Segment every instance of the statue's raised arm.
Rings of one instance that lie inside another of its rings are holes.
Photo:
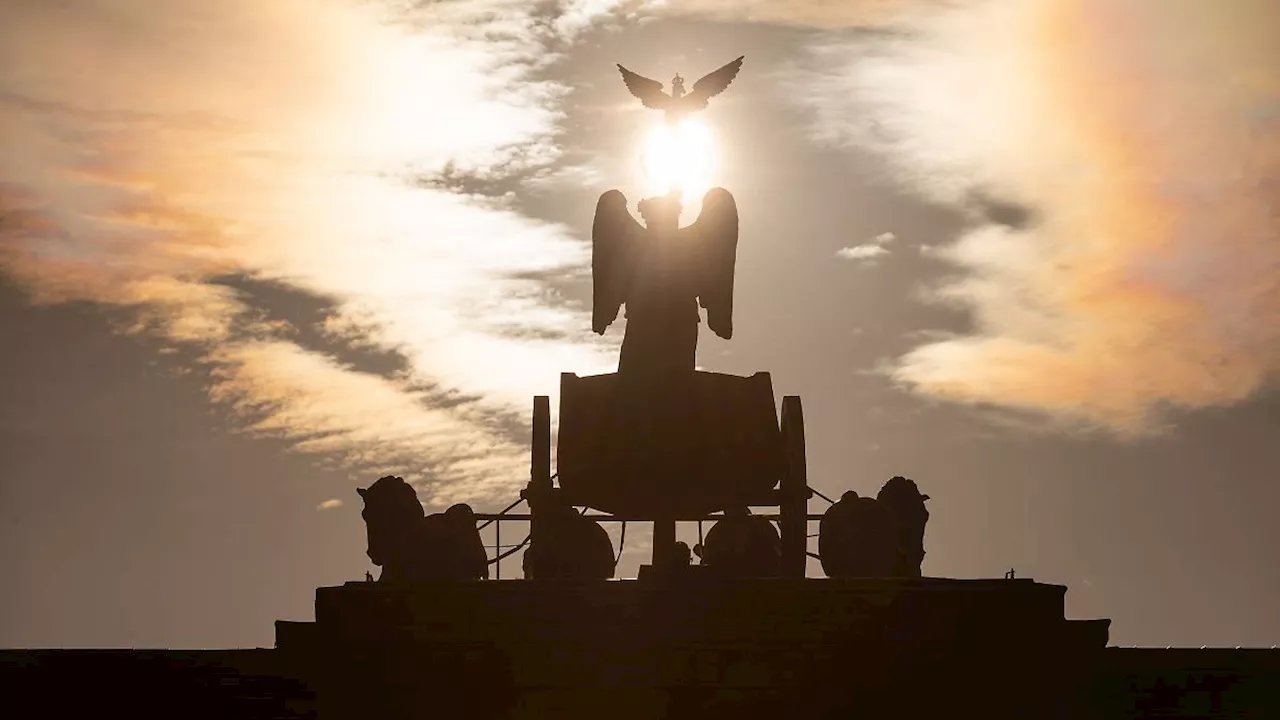
[[[731,339],[733,330],[732,321],[734,278],[739,221],[736,203],[732,195],[724,188],[713,188],[705,194],[701,211],[697,220],[681,231],[697,248],[698,268],[698,302],[707,312],[707,322],[710,329],[723,339]]]
[[[601,335],[617,317],[621,306],[627,300],[630,283],[630,262],[636,246],[641,241],[645,230],[629,213],[625,196],[619,190],[610,190],[601,195],[598,201],[592,228],[592,267],[593,287],[592,330]]]

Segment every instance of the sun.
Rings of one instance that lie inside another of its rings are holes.
[[[683,204],[687,206],[700,198],[711,186],[716,143],[710,130],[701,120],[687,118],[674,125],[663,122],[652,128],[646,140],[643,156],[644,173],[649,182],[649,195],[665,194],[677,190],[681,192]]]

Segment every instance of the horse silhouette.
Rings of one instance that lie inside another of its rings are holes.
[[[615,572],[614,550],[608,534],[599,523],[581,515],[571,506],[552,502],[540,507],[534,522],[538,524],[538,529],[523,557],[523,572],[528,579],[565,579],[602,580],[612,578]]]
[[[766,518],[751,515],[746,507],[732,507],[725,510],[724,518],[718,521],[710,528],[702,545],[695,548],[701,559],[701,565],[706,566],[710,573],[726,577],[774,577],[780,574],[781,546],[779,533],[772,523]]]
[[[876,498],[860,497],[853,491],[846,492],[821,518],[819,533],[819,553],[824,571],[829,577],[921,577],[921,566],[924,555],[923,536],[929,513],[924,503],[930,497],[920,493],[915,481],[896,475],[884,484]]]
[[[848,491],[825,512],[820,522],[819,535],[819,553],[824,572],[830,577],[890,577],[896,575],[902,564],[898,524],[891,510],[874,498],[859,497],[855,491]]]
[[[367,488],[356,488],[365,503],[362,512],[367,532],[367,555],[374,564],[384,568],[378,582],[407,583],[444,580],[488,579],[487,555],[475,523],[475,515],[468,504],[455,504],[442,513],[426,514],[413,488],[400,477],[386,475]]]
[[[929,500],[929,495],[921,494],[915,481],[896,475],[884,484],[877,496],[877,500],[892,510],[898,522],[899,542],[902,551],[901,564],[897,574],[908,577],[922,577],[921,567],[925,553],[923,546],[925,527],[929,518],[929,512],[925,505],[925,501]]]

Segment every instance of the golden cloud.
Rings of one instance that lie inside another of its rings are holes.
[[[1159,429],[1169,409],[1226,405],[1244,400],[1273,382],[1280,367],[1280,242],[1276,200],[1280,161],[1280,57],[1269,30],[1280,25],[1280,6],[1265,0],[1213,4],[1188,0],[1018,0],[975,0],[951,3],[890,3],[875,6],[893,11],[910,6],[909,33],[855,39],[836,37],[814,47],[811,58],[822,67],[801,76],[793,93],[816,111],[819,137],[874,148],[892,159],[904,184],[935,200],[965,205],[976,191],[1034,209],[1037,220],[1028,227],[986,226],[968,233],[940,254],[965,272],[963,279],[938,289],[937,298],[969,309],[976,328],[969,334],[922,345],[899,360],[894,375],[911,388],[955,400],[1046,412],[1058,418],[1130,434]],[[812,24],[838,27],[864,21],[821,3],[801,3],[793,16],[790,3],[760,3],[774,13]]]
[[[555,161],[560,87],[533,75],[553,57],[546,44],[580,28],[610,3],[575,4],[560,30],[534,19],[535,7],[515,1],[433,4],[411,11],[348,0],[227,0],[210,4],[99,0],[80,4],[8,3],[0,6],[0,264],[40,302],[83,300],[133,307],[136,321],[127,328],[195,348],[215,373],[210,395],[247,419],[250,431],[291,438],[299,449],[335,458],[365,476],[389,472],[419,478],[440,501],[503,492],[519,484],[521,447],[497,429],[495,418],[528,407],[528,396],[555,387],[561,368],[598,366],[604,356],[576,312],[539,302],[540,284],[522,277],[576,267],[586,261],[583,247],[566,229],[418,183],[445,168],[493,176]],[[264,320],[218,278],[230,274],[276,281],[336,302],[327,336],[398,351],[410,361],[409,377],[394,379],[357,371],[283,338],[282,320]],[[435,409],[414,388],[430,384],[484,399],[449,410]],[[555,339],[529,343],[507,332],[512,326]]]

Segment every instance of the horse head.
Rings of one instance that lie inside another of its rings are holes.
[[[405,534],[413,529],[425,517],[425,512],[417,498],[416,491],[402,478],[394,476],[384,476],[367,488],[356,488],[364,503],[362,517],[366,523],[367,537],[367,555],[375,565],[383,566],[400,552],[400,543]]]
[[[901,476],[895,476],[886,482],[877,495],[877,500],[891,508],[900,521],[915,532],[923,532],[923,528],[929,517],[929,512],[925,504],[929,496],[921,493],[915,481]]]

